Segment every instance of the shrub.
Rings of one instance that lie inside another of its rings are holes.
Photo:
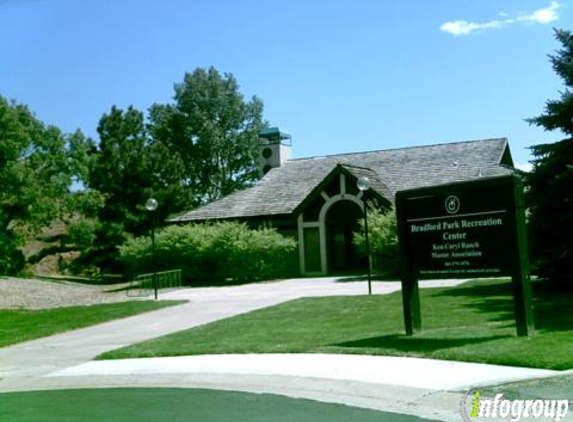
[[[376,271],[388,276],[399,276],[400,257],[397,233],[396,215],[394,209],[384,211],[376,210],[368,211],[368,221],[370,249],[373,262],[373,266]],[[366,255],[366,251],[364,233],[364,222],[361,220],[361,228],[359,232],[354,233],[354,242],[357,246],[361,254]]]
[[[23,253],[19,248],[19,240],[9,232],[5,232],[3,236],[0,239],[0,274],[5,275],[16,275],[24,268],[25,260]]]
[[[271,228],[249,229],[246,224],[231,222],[221,222],[212,224],[199,224],[180,226],[170,226],[156,233],[156,255],[157,271],[182,268],[184,280],[188,282],[209,280],[218,281],[226,279],[245,280],[266,279],[280,276],[288,272],[286,257],[295,251],[296,245],[293,239],[284,237]],[[129,240],[120,247],[120,258],[125,264],[130,275],[153,272],[151,241],[149,237],[140,237]]]

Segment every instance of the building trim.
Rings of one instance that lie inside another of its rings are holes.
[[[349,201],[353,202],[360,207],[361,210],[364,211],[364,203],[361,199],[354,195],[346,194],[339,194],[330,198],[322,207],[319,216],[319,226],[320,244],[321,266],[321,271],[324,275],[328,273],[328,265],[327,242],[326,233],[327,235],[326,222],[326,215],[331,206],[340,201]]]

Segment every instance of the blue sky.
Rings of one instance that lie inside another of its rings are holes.
[[[508,136],[516,164],[529,161],[528,145],[559,140],[563,136],[529,126],[523,119],[541,114],[546,100],[557,97],[562,85],[546,57],[560,47],[553,35],[553,28],[573,29],[571,2],[564,0],[502,0],[498,1],[442,0],[427,1],[323,0],[0,0],[0,95],[29,105],[39,118],[68,132],[78,129],[95,138],[98,119],[114,104],[122,108],[132,104],[144,112],[151,104],[171,102],[174,83],[182,81],[184,73],[211,65],[236,77],[246,98],[256,94],[264,102],[266,120],[293,135],[293,156],[299,157]]]

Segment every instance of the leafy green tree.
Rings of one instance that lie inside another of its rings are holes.
[[[144,208],[145,202],[151,197],[157,199],[160,204],[155,216],[160,224],[168,215],[190,205],[190,195],[181,182],[183,168],[178,156],[171,154],[163,143],[151,141],[143,113],[130,106],[125,111],[113,106],[108,114],[102,116],[97,129],[100,140],[99,144],[93,152],[89,168],[88,186],[100,192],[104,198],[104,206],[100,208],[93,246],[84,255],[84,262],[116,270],[118,248],[126,239],[127,235],[141,235],[147,232],[151,224],[151,216]]]
[[[154,139],[165,144],[171,152],[178,155],[184,165],[183,183],[195,193],[195,203],[208,202],[247,186],[258,178],[257,156],[258,146],[258,132],[266,126],[263,117],[263,103],[254,96],[249,102],[245,100],[233,75],[226,73],[222,75],[212,67],[207,70],[199,68],[192,73],[185,74],[183,82],[175,84],[174,104],[154,104],[150,110],[151,129]]]
[[[400,260],[396,216],[394,209],[386,210],[374,209],[368,211],[368,217],[369,239],[371,255],[373,259],[373,265],[375,269],[387,275],[392,276],[399,275],[399,270]],[[364,221],[360,222],[361,227],[360,231],[354,233],[353,241],[363,255],[366,255],[366,250],[364,232]]]
[[[544,113],[537,117],[528,119],[529,123],[543,127],[547,130],[561,130],[568,138],[556,143],[536,145],[532,147],[534,169],[527,177],[528,191],[527,199],[530,210],[529,231],[532,259],[540,275],[562,287],[573,288],[573,123],[573,35],[571,31],[563,30],[555,30],[555,36],[562,45],[562,49],[549,56],[554,70],[563,80],[565,87],[559,99],[547,101]]]
[[[86,151],[89,143],[79,131],[71,135],[64,135],[57,127],[44,125],[25,105],[8,101],[0,96],[0,184],[1,188],[0,193],[0,273],[16,273],[23,267],[25,260],[19,248],[23,245],[25,236],[33,234],[64,214],[68,214],[82,202],[81,198],[72,198],[70,190],[73,180],[81,178],[81,169],[85,164],[85,154],[81,151]]]

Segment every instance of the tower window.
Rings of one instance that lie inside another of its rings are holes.
[[[273,153],[271,148],[266,148],[262,150],[262,155],[265,159],[269,159],[272,155],[272,153]]]

